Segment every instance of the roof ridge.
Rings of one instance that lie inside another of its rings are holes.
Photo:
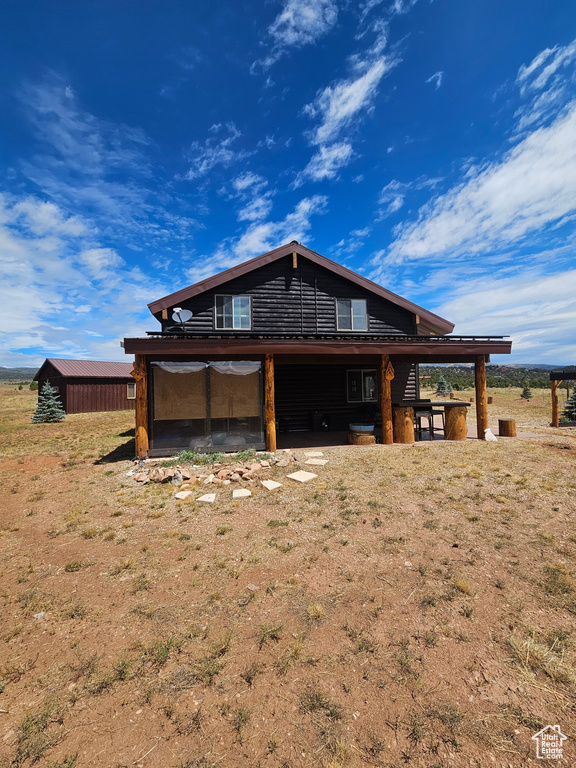
[[[450,333],[454,327],[453,323],[381,286],[373,281],[297,242],[293,241],[204,279],[148,304],[151,313],[155,315],[161,311],[188,299],[217,287],[222,284],[295,252],[324,268],[329,270],[375,294],[419,316],[441,333]]]

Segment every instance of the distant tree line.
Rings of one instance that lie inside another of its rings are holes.
[[[494,388],[502,388],[515,387],[523,389],[528,388],[550,388],[550,370],[492,365],[486,365],[486,379],[487,387]],[[443,379],[450,384],[454,391],[474,388],[474,368],[461,366],[441,367],[420,365],[420,387],[437,390],[439,380]],[[571,391],[574,385],[569,384]]]

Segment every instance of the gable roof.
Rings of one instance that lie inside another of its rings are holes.
[[[130,378],[133,367],[132,363],[100,361],[47,358],[39,370],[34,377],[34,380],[38,380],[43,370],[47,364],[52,365],[63,377],[104,378]]]
[[[224,271],[148,304],[150,311],[154,315],[183,301],[215,288],[229,281],[295,252],[300,256],[354,283],[376,295],[387,300],[420,317],[423,322],[433,330],[440,334],[450,333],[454,329],[454,324],[400,296],[391,292],[374,282],[300,244],[296,241],[287,244]]]

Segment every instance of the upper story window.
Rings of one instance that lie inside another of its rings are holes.
[[[337,299],[337,330],[362,331],[368,330],[367,307],[367,303],[365,299]]]
[[[251,296],[227,296],[217,295],[215,298],[215,325],[216,329],[230,330],[251,330]]]

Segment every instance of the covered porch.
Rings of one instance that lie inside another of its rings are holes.
[[[189,445],[200,450],[236,450],[249,446],[274,452],[290,433],[309,433],[308,437],[330,435],[341,440],[350,419],[366,417],[378,418],[382,443],[404,442],[394,405],[408,409],[405,419],[409,417],[410,402],[419,398],[417,371],[418,363],[466,363],[474,365],[477,437],[482,440],[488,426],[485,366],[490,354],[508,354],[512,343],[503,337],[453,336],[429,337],[422,336],[366,337],[356,339],[328,338],[269,339],[263,338],[190,338],[162,336],[158,338],[125,339],[125,351],[136,355],[133,375],[136,380],[136,452],[139,457],[174,453]],[[160,377],[153,372],[162,363],[188,364],[187,374],[193,373],[189,366],[196,364],[203,379],[184,387],[166,384],[161,406],[180,428],[178,445],[158,439],[160,429],[158,416]],[[252,365],[250,386],[247,377],[218,381],[218,366],[228,362],[230,372],[241,361]],[[217,397],[205,391],[213,379],[217,382]],[[235,445],[232,435],[239,435],[239,429],[246,429],[241,444]],[[213,441],[216,432],[224,442],[217,446]]]

